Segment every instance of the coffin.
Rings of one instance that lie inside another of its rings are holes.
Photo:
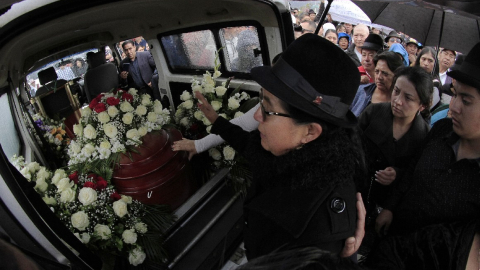
[[[168,204],[174,210],[181,206],[198,188],[190,167],[188,160],[188,153],[183,151],[179,152],[172,151],[171,146],[173,142],[182,139],[182,134],[177,130],[173,128],[168,128],[158,131],[150,132],[142,138],[143,144],[136,148],[139,153],[130,152],[130,154],[123,154],[120,159],[119,164],[115,169],[112,180],[117,190],[120,194],[128,195],[141,202],[147,204]]]

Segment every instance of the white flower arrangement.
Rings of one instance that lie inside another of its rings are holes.
[[[158,100],[152,101],[150,96],[147,94],[138,95],[136,89],[131,89],[127,92],[122,90],[118,90],[111,93],[102,93],[91,101],[88,107],[83,108],[81,111],[82,116],[78,124],[74,125],[73,130],[76,136],[75,141],[69,144],[68,151],[70,158],[68,165],[72,165],[81,164],[93,159],[107,160],[113,153],[125,153],[129,147],[135,147],[141,144],[141,137],[152,131],[161,129],[163,125],[170,122],[170,114],[168,110],[163,108],[161,104]]]

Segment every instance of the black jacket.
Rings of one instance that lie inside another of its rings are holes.
[[[352,43],[348,48],[346,51],[347,55],[350,57],[357,67],[361,66],[361,58],[360,60],[355,52],[355,44]]]
[[[355,166],[352,156],[352,151],[346,137],[342,134],[325,139],[320,138],[308,144],[301,149],[292,151],[282,156],[276,157],[261,147],[259,132],[255,131],[249,133],[219,117],[213,126],[211,131],[222,136],[232,147],[250,160],[253,178],[252,185],[247,192],[247,196],[244,203],[244,217],[245,221],[244,240],[248,260],[276,251],[291,249],[296,247],[313,246],[336,253],[340,252],[343,247],[344,240],[354,234],[356,223],[356,207],[355,188],[353,178]]]

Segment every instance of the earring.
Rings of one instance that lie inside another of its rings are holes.
[[[296,150],[302,149],[305,144],[303,143],[301,143],[300,146],[299,145],[296,149],[295,147]]]

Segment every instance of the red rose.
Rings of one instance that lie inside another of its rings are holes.
[[[89,182],[85,182],[83,186],[84,187],[93,188],[91,189],[96,189],[97,187],[97,185],[95,183],[88,181]]]
[[[190,130],[193,132],[197,130],[199,127],[200,126],[196,123],[195,123],[190,126]]]
[[[97,181],[98,175],[95,174],[95,173],[92,173],[88,174],[87,178],[92,178],[92,182],[96,182]]]
[[[123,93],[122,95],[122,99],[127,100],[125,101],[131,102],[133,100],[133,96],[131,94],[127,93]]]
[[[98,103],[94,108],[95,112],[100,113],[104,111],[106,111],[106,105],[103,103]]]
[[[105,181],[105,179],[103,177],[99,176],[98,175],[96,179],[97,183],[99,181]]]
[[[95,107],[99,102],[99,100],[97,100],[96,98],[92,100],[89,105],[89,108],[93,110]]]
[[[110,198],[114,200],[115,201],[117,201],[121,199],[121,195],[116,192],[114,192],[111,196],[110,194]]]
[[[68,178],[73,181],[74,181],[75,184],[78,184],[78,179],[79,181],[78,177],[78,173],[76,170],[75,172],[69,175]]]
[[[120,100],[118,98],[112,97],[108,97],[106,101],[108,105],[113,106],[118,105]]]
[[[105,189],[106,188],[108,184],[107,181],[106,181],[102,179],[103,180],[98,180],[96,183],[96,189],[101,190]]]

